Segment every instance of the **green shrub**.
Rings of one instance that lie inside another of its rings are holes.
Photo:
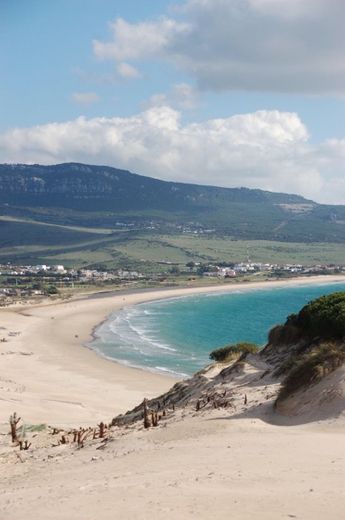
[[[297,315],[293,314],[288,317],[284,325],[278,325],[272,328],[268,336],[268,342],[272,345],[288,345],[298,343],[301,339],[310,340],[316,339],[323,340],[337,340],[345,337],[345,292],[337,292],[329,295],[323,296],[310,302],[305,306],[301,310]]]
[[[301,337],[301,332],[299,328],[292,324],[288,323],[284,325],[277,325],[270,330],[268,336],[268,340],[269,344],[274,345],[282,345],[280,344],[287,345],[292,344],[298,342]]]
[[[303,387],[317,382],[340,366],[345,362],[345,344],[340,344],[325,343],[318,346],[308,353],[297,359],[295,361],[289,360],[290,366],[289,372],[279,392],[278,399],[283,399],[287,397],[297,390]]]
[[[328,339],[337,339],[345,336],[345,292],[337,292],[332,294],[321,297],[307,304],[299,313],[295,319],[296,326],[306,335],[312,338],[317,337]]]
[[[279,325],[270,330],[268,339],[269,343],[268,347],[286,345],[293,347],[287,351],[289,357],[284,359],[276,369],[273,375],[278,376],[287,374],[278,396],[278,401],[287,397],[297,390],[317,382],[323,377],[345,363],[345,292],[338,292],[315,299],[304,306],[298,314],[293,314],[288,317],[284,325]]]
[[[50,285],[49,287],[48,285],[47,292],[49,295],[53,295],[58,294],[59,291],[58,290],[56,286],[52,285]]]
[[[259,351],[259,347],[255,344],[251,343],[243,342],[240,343],[219,348],[213,351],[209,355],[210,359],[218,362],[222,362],[232,358],[237,355],[252,353],[255,353]]]

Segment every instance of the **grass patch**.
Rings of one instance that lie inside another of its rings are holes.
[[[205,263],[234,262],[244,261],[249,254],[251,260],[256,262],[289,263],[300,263],[306,265],[318,263],[327,263],[342,264],[344,260],[345,244],[321,244],[288,243],[260,240],[237,240],[227,236],[197,236],[190,234],[164,234],[154,232],[126,231],[111,233],[104,228],[97,229],[88,227],[53,225],[44,223],[5,219],[0,216],[0,226],[2,239],[2,247],[0,261],[12,261],[34,263],[56,263],[65,262],[74,267],[107,262],[107,267],[117,267],[118,263],[114,255],[121,255],[140,269],[143,263],[147,262],[162,270],[161,261],[168,261],[179,264],[182,269],[190,261]]]
[[[278,401],[286,398],[298,390],[309,385],[316,383],[328,374],[340,367],[345,361],[345,345],[342,343],[323,343],[294,361],[289,360],[290,366],[289,372],[283,383],[278,395]]]
[[[285,263],[298,263],[306,265],[321,264],[325,263],[344,264],[344,258],[345,248],[344,244],[336,243],[331,244],[325,243],[320,243],[287,242],[264,240],[245,240],[237,239],[227,236],[216,236],[212,235],[206,236],[181,235],[162,235],[162,240],[187,251],[191,255],[216,260],[221,260],[231,262],[237,262],[245,260],[248,254],[253,262],[266,262],[282,264]]]
[[[43,424],[25,425],[25,431],[28,432],[40,432],[46,430],[47,426],[48,425],[41,423]]]
[[[42,423],[43,424],[30,424],[22,423],[17,429],[17,430],[20,434],[24,436],[27,433],[32,433],[44,431],[47,429],[47,425]]]
[[[287,347],[285,352],[289,356],[281,361],[273,375],[278,376],[286,375],[278,397],[278,401],[284,399],[301,388],[316,383],[326,375],[342,365],[345,361],[345,292],[337,292],[315,299],[303,307],[298,314],[293,314],[288,317],[285,324],[276,326],[269,332],[268,347],[272,353],[276,348],[279,353],[282,347]]]
[[[243,342],[238,344],[230,345],[216,349],[209,354],[210,359],[219,362],[225,362],[242,355],[251,353],[252,354],[256,353],[260,350],[257,345],[252,343]]]

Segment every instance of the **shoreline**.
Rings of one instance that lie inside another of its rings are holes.
[[[341,283],[345,283],[345,276],[334,275],[336,278],[329,279],[331,275],[325,275],[319,280],[320,276],[314,277],[300,277],[287,280],[262,281],[258,282],[247,282],[232,284],[227,284],[212,286],[202,286],[189,288],[183,287],[180,288],[172,287],[161,289],[144,289],[135,292],[136,296],[147,294],[148,298],[133,305],[125,305],[111,313],[92,329],[91,340],[85,346],[95,351],[98,355],[111,362],[118,363],[131,368],[165,376],[174,379],[182,380],[191,377],[192,374],[188,374],[167,369],[161,369],[144,365],[137,364],[105,354],[102,350],[97,347],[93,347],[93,342],[102,338],[96,332],[113,317],[116,317],[119,311],[146,304],[155,303],[162,301],[171,301],[192,298],[198,294],[209,295],[214,295],[220,292],[225,294],[233,292],[251,292],[277,288],[277,289],[290,286],[301,287],[309,285],[329,285]],[[121,295],[126,295],[135,294],[133,291],[121,291]],[[91,296],[99,298],[102,293],[97,293]],[[179,294],[168,294],[179,290]],[[156,292],[163,293],[158,298]],[[109,292],[109,296],[114,294]],[[154,293],[152,297],[150,293]]]
[[[269,286],[269,287],[289,285],[307,285],[328,284],[345,282],[345,273],[336,275],[323,275],[301,276],[291,277],[284,279],[280,279],[253,281],[230,282],[214,285],[174,285],[161,287],[131,288],[116,290],[95,291],[95,292],[83,294],[79,299],[92,299],[109,298],[115,296],[127,296],[132,294],[143,295],[150,293],[154,293],[158,291],[166,294],[163,299],[170,299],[169,293],[176,291],[189,291],[197,293],[203,293],[223,291],[227,291],[231,292],[239,287],[241,290],[257,288],[260,289]],[[155,297],[150,300],[143,301],[142,303],[147,303],[151,301],[157,301]],[[175,299],[175,296],[170,297]]]
[[[1,309],[1,323],[0,336],[8,341],[0,343],[0,356],[4,377],[0,378],[1,422],[7,421],[8,416],[15,411],[29,423],[48,423],[64,425],[88,424],[103,420],[109,421],[115,416],[138,404],[145,397],[149,398],[165,392],[178,380],[169,375],[163,375],[141,368],[135,368],[107,358],[88,345],[95,331],[111,314],[128,306],[164,299],[210,293],[315,284],[345,283],[345,276],[335,275],[326,275],[277,281],[228,284],[213,286],[159,289],[103,295],[98,293],[75,299],[16,308]]]

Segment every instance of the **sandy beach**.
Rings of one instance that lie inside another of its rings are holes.
[[[0,382],[1,423],[15,410],[30,423],[87,424],[96,420],[108,420],[139,403],[145,397],[153,397],[167,390],[174,382],[174,378],[125,366],[105,359],[83,345],[90,341],[93,329],[110,314],[126,306],[153,300],[213,292],[225,292],[282,286],[344,281],[345,277],[333,276],[314,277],[293,279],[288,281],[229,284],[215,286],[156,290],[127,294],[110,295],[106,293],[65,302],[49,303],[42,305],[0,309],[0,337],[6,338],[6,342],[0,343],[0,355],[2,370]]]
[[[88,442],[81,450],[70,442],[62,445],[50,429],[30,436],[32,447],[25,453],[11,444],[8,432],[8,416],[16,410],[28,425],[42,423],[77,429],[80,425],[93,426],[101,420],[107,421],[141,402],[143,398],[156,396],[168,390],[175,382],[172,378],[124,366],[104,359],[82,345],[90,339],[93,328],[113,312],[122,307],[149,300],[215,291],[226,291],[282,285],[344,281],[341,277],[317,277],[280,283],[224,286],[101,296],[71,301],[20,308],[2,309],[0,336],[9,340],[0,344],[1,373],[0,394],[0,520],[69,520],[156,519],[161,520],[200,519],[271,520],[295,518],[306,520],[326,519],[335,520],[343,517],[345,448],[342,440],[345,427],[344,405],[345,375],[343,368],[334,373],[332,385],[337,394],[337,407],[323,403],[322,413],[296,420],[287,416],[278,420],[272,405],[280,382],[262,379],[267,369],[264,363],[249,362],[244,371],[227,387],[232,400],[231,408],[208,409],[197,414],[194,403],[168,414],[157,428],[143,429],[142,421],[131,426],[113,429],[109,442],[103,444],[100,439]],[[302,399],[307,413],[319,395],[317,390],[313,395]],[[206,381],[216,375],[213,366],[206,375]],[[243,393],[248,396],[248,404],[243,404]]]

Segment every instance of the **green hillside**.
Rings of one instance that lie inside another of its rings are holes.
[[[287,263],[299,263],[307,265],[330,263],[345,264],[345,245],[340,243],[299,243],[257,240],[240,240],[225,236],[215,236],[183,234],[162,234],[152,231],[121,230],[114,232],[110,229],[98,229],[92,234],[89,228],[73,228],[65,226],[11,219],[0,217],[0,234],[1,238],[0,263],[12,262],[20,264],[54,264],[61,263],[70,267],[101,266],[108,268],[126,267],[138,269],[142,271],[160,271],[168,268],[163,262],[171,262],[183,267],[190,261],[204,263],[237,262],[245,260],[249,256],[254,262]]]
[[[54,166],[24,165],[0,165],[0,262],[13,261],[20,263],[64,263],[68,265],[102,265],[108,267],[125,266],[152,269],[168,261],[183,265],[191,260],[197,262],[236,262],[244,260],[249,253],[252,260],[258,262],[315,264],[320,263],[345,264],[345,206],[332,206],[320,205],[299,196],[242,188],[221,188],[160,181],[113,168],[75,164],[62,164]]]
[[[114,168],[70,163],[52,166],[26,165],[0,165],[0,213],[4,215],[64,225],[96,228],[101,227],[111,228],[130,227],[145,229],[154,227],[162,232],[176,232],[185,226],[195,231],[205,231],[242,239],[272,240],[298,242],[345,242],[345,207],[320,205],[299,196],[244,188],[223,188],[161,181]]]

